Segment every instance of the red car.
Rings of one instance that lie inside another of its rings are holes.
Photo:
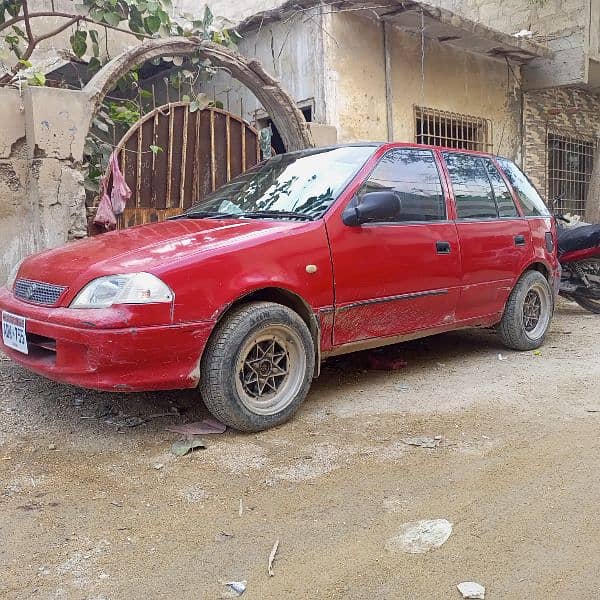
[[[0,289],[3,349],[17,363],[48,378],[84,387],[121,392],[198,387],[210,412],[230,427],[255,432],[284,422],[299,407],[326,357],[468,327],[496,327],[503,343],[519,351],[540,347],[550,324],[560,272],[555,249],[556,227],[540,196],[512,161],[480,153],[407,144],[357,144],[278,155],[228,183],[182,215],[167,221],[109,233],[26,258],[14,271],[7,287]]]

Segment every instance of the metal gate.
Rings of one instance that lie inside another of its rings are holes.
[[[594,157],[597,145],[596,138],[588,134],[575,131],[566,131],[554,130],[547,132],[547,196],[549,201],[559,196],[562,197],[556,208],[563,213],[569,213],[585,217],[588,193],[594,165]]]
[[[116,148],[119,164],[132,193],[124,212],[117,220],[117,229],[161,220],[180,213],[224,183],[256,164],[260,159],[260,149],[257,131],[242,119],[226,111],[214,108],[191,112],[189,102],[177,102],[158,107],[147,114],[126,133]],[[109,188],[113,184],[109,178]]]

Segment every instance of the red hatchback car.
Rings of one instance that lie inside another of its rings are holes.
[[[541,346],[551,321],[559,273],[555,250],[555,225],[540,197],[523,173],[509,160],[480,153],[407,144],[357,144],[280,154],[229,182],[182,215],[167,221],[109,233],[30,256],[15,268],[7,287],[0,289],[3,350],[20,365],[52,379],[84,387],[121,392],[198,387],[209,410],[227,425],[245,431],[258,431],[284,422],[300,406],[325,357],[467,327],[495,327],[506,346],[523,351]]]

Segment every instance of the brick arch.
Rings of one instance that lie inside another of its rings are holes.
[[[305,118],[290,95],[283,89],[275,78],[268,74],[257,60],[247,59],[240,54],[225,47],[212,42],[194,37],[176,37],[174,38],[154,39],[146,41],[121,53],[106,64],[88,83],[83,90],[87,95],[91,104],[90,119],[99,107],[107,93],[114,88],[119,79],[137,65],[161,56],[183,56],[194,55],[210,60],[212,64],[226,70],[253,93],[268,113],[280,133],[287,152],[314,146]]]

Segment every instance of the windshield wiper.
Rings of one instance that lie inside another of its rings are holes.
[[[214,211],[200,211],[183,213],[169,218],[166,220],[187,219],[198,219],[209,218],[213,219],[226,218],[261,218],[265,217],[299,219],[311,221],[315,219],[311,216],[306,214],[289,211],[266,210],[264,211],[253,211],[234,213],[230,213]]]
[[[311,221],[315,219],[311,216],[303,213],[299,213],[291,211],[267,210],[262,211],[252,211],[240,213],[238,216],[244,218],[260,218],[264,217],[285,218],[290,218]]]
[[[188,212],[173,216],[168,218],[167,220],[186,219],[192,219],[215,218],[224,218],[239,217],[243,215],[243,213],[227,213],[215,211],[199,211],[195,212]]]

